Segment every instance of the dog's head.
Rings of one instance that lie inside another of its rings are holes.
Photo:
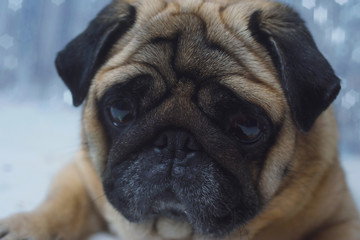
[[[163,216],[188,222],[196,232],[216,236],[224,235],[254,218],[268,203],[286,177],[296,144],[296,135],[310,131],[319,115],[331,104],[340,89],[339,80],[328,63],[318,50],[309,32],[296,12],[281,4],[262,1],[159,1],[143,1],[130,4],[119,0],[111,3],[93,20],[85,31],[71,42],[58,55],[56,63],[59,74],[72,92],[74,105],[79,105],[86,99],[83,116],[84,143],[101,178],[107,198],[116,209],[131,222],[144,222]]]

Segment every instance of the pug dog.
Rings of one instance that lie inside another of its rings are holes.
[[[101,231],[109,231],[124,240],[206,240],[215,239],[238,240],[360,240],[359,216],[346,184],[338,158],[336,121],[330,106],[340,90],[340,81],[327,61],[319,51],[303,21],[295,11],[283,4],[261,0],[151,0],[135,1],[115,0],[98,14],[85,31],[69,43],[57,56],[56,65],[59,74],[72,93],[74,106],[83,104],[82,125],[82,146],[73,162],[63,170],[55,180],[46,201],[32,212],[15,215],[0,222],[0,236],[1,240],[44,239],[86,239],[89,235]]]

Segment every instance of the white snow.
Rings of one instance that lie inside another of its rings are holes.
[[[352,89],[353,90],[348,91],[341,99],[342,106],[347,109],[349,110],[351,108],[356,105],[360,98],[360,94],[356,91]]]
[[[65,0],[51,0],[52,2],[58,6],[59,6],[65,2]]]
[[[347,3],[349,1],[347,0],[336,0],[334,1],[340,5],[343,5]]]
[[[343,161],[342,160],[342,165],[346,173],[346,176],[348,184],[352,192],[352,194],[359,210],[360,210],[360,156],[356,156],[348,155],[344,154],[342,157]]]
[[[9,0],[8,6],[9,8],[10,9],[16,12],[17,11],[22,8],[23,0]]]
[[[62,105],[50,103],[11,103],[0,98],[0,204],[0,219],[14,213],[21,211],[28,211],[34,208],[44,199],[51,180],[54,176],[75,154],[80,144],[80,109],[76,109],[65,104]],[[343,165],[347,174],[347,178],[351,189],[358,205],[360,208],[360,157],[344,155]],[[112,239],[111,236],[101,234],[91,238],[91,240]]]
[[[341,44],[345,42],[346,38],[346,33],[344,29],[340,27],[333,29],[331,35],[331,41],[335,44]]]
[[[355,48],[352,53],[352,60],[358,63],[360,63],[360,44],[359,47]],[[360,4],[358,5],[360,6]],[[360,7],[359,8],[360,11]]]
[[[1,36],[0,37],[0,46],[4,48],[4,49],[8,49],[14,46],[14,39],[13,37],[8,35],[9,34],[5,34]]]
[[[17,68],[18,66],[18,58],[14,55],[9,55],[4,58],[3,66],[5,67],[5,68],[9,70],[13,70]]]
[[[308,8],[306,9],[311,9],[315,7],[316,5],[316,0],[302,0],[302,3],[303,7]]]
[[[79,146],[80,138],[79,124],[80,118],[80,111],[76,109],[63,107],[58,105],[26,103],[18,104],[4,104],[4,100],[0,99],[0,203],[0,218],[19,211],[27,211],[33,209],[45,197],[50,181],[54,176],[75,154]]]
[[[328,18],[328,12],[327,8],[320,6],[314,9],[314,21],[319,24],[321,25],[325,23],[326,23],[326,22]]]

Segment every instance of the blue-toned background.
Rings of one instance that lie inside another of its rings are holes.
[[[79,128],[80,110],[72,107],[70,94],[57,75],[53,64],[56,54],[69,41],[82,31],[96,14],[110,0],[0,0],[0,203],[0,217],[21,210],[32,209],[44,196],[50,179],[75,153],[79,145]],[[340,149],[346,171],[355,196],[360,204],[359,178],[360,170],[360,101],[360,0],[283,0],[300,12],[314,36],[319,47],[342,80],[342,91],[335,103],[341,135]]]

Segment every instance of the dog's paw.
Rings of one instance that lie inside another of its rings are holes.
[[[42,221],[29,214],[18,214],[5,219],[0,220],[0,240],[46,240],[57,239],[53,238],[48,234],[46,220]]]

